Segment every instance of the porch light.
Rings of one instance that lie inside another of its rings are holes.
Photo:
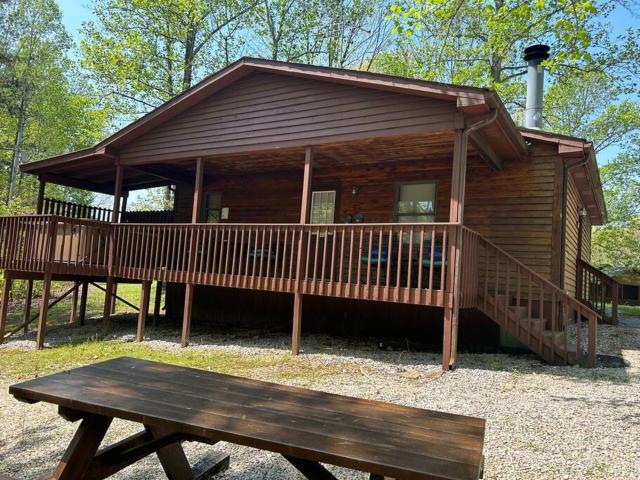
[[[580,208],[579,215],[582,217],[586,217],[588,214],[587,210],[585,209],[587,208],[582,208],[581,210]]]
[[[352,189],[352,195],[355,196],[357,195],[359,191],[359,187],[357,186],[353,186]]]

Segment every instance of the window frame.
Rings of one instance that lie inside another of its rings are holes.
[[[328,225],[336,223],[336,218],[338,211],[338,204],[339,192],[337,188],[330,188],[325,188],[311,191],[309,203],[309,212],[308,223],[314,225]],[[331,191],[334,195],[333,208],[333,217],[329,223],[312,223],[313,210],[313,206],[314,194],[319,193],[326,193]]]
[[[394,208],[393,215],[393,219],[394,223],[400,224],[399,219],[399,209],[400,193],[402,185],[413,185],[428,184],[434,186],[433,211],[433,222],[419,222],[422,223],[437,223],[437,207],[438,181],[435,180],[425,179],[422,180],[418,180],[402,181],[396,182],[395,187]]]

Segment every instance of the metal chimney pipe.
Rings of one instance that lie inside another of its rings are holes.
[[[525,120],[525,127],[535,129],[541,129],[542,125],[542,113],[544,85],[544,69],[540,63],[549,57],[550,46],[540,44],[527,47],[524,51],[524,60],[528,62],[527,81],[527,90]]]

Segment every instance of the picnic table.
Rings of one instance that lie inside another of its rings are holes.
[[[169,479],[205,479],[229,465],[229,456],[223,455],[213,458],[196,473],[190,465],[180,444],[184,441],[195,441],[209,444],[224,441],[279,453],[308,479],[331,480],[337,478],[321,464],[332,464],[369,473],[371,479],[476,479],[481,476],[485,425],[482,419],[342,396],[132,358],[123,357],[31,380],[11,386],[10,393],[18,400],[30,403],[46,402],[58,405],[60,415],[67,420],[82,422],[50,479],[104,479],[154,452]],[[143,424],[141,432],[100,450],[100,445],[114,417]]]

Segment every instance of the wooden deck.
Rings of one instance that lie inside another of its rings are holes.
[[[309,479],[336,479],[319,462],[332,464],[369,473],[371,479],[390,478],[424,480],[446,479],[467,480],[479,478],[482,468],[485,421],[481,419],[319,392],[131,358],[120,358],[32,380],[10,387],[10,393],[18,399],[31,403],[42,401],[60,405],[62,414],[71,419],[83,418],[99,427],[83,442],[73,442],[52,478],[101,478],[129,465],[140,458],[141,443],[151,447],[153,440],[140,435],[120,443],[118,451],[111,447],[95,454],[112,418],[119,418],[144,424],[148,432],[162,432],[173,435],[173,461],[159,449],[158,454],[169,478],[193,478],[176,472],[189,467],[179,442],[186,439],[209,443],[224,441],[280,453]],[[169,443],[156,438],[155,447]],[[146,456],[155,450],[146,448]]]
[[[595,346],[598,315],[587,307],[477,233],[463,226],[449,223],[417,224],[346,224],[320,225],[297,224],[116,224],[48,215],[0,218],[0,266],[13,278],[73,279],[77,281],[94,281],[101,278],[108,282],[139,281],[143,284],[143,304],[148,303],[149,283],[153,281],[236,288],[442,307],[458,303],[458,308],[477,308],[548,361],[554,363],[575,363],[586,357],[588,365],[595,365]],[[453,275],[450,259],[459,251],[460,275]],[[183,325],[182,345],[188,344],[190,310]],[[138,325],[139,341],[144,327],[146,309],[142,309]],[[39,330],[39,346],[45,334]],[[111,311],[105,307],[106,323]],[[6,311],[5,299],[1,312]]]

